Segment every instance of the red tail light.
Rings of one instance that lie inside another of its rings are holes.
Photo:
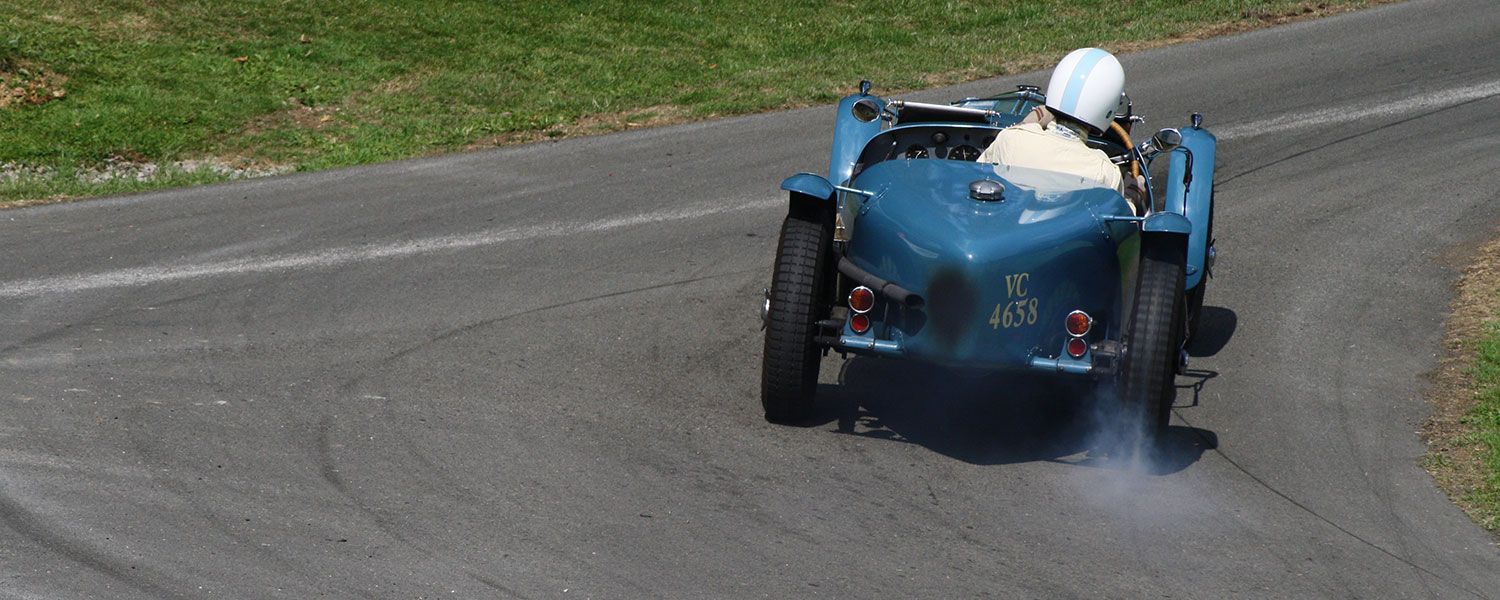
[[[864,286],[860,286],[853,289],[848,298],[849,305],[852,310],[857,313],[864,313],[869,311],[873,308],[874,296],[873,291],[869,288]]]
[[[1069,334],[1076,337],[1080,337],[1086,335],[1092,327],[1092,318],[1086,313],[1080,310],[1075,310],[1067,315],[1066,320],[1066,329]]]
[[[1074,358],[1080,358],[1085,355],[1088,349],[1088,345],[1083,339],[1074,337],[1068,340],[1066,347],[1067,353]]]
[[[857,333],[862,334],[868,331],[871,325],[869,316],[861,313],[862,314],[854,314],[850,319],[850,325],[852,330]]]

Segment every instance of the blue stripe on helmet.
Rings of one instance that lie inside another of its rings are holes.
[[[1109,54],[1101,49],[1091,49],[1081,58],[1069,75],[1063,98],[1059,104],[1059,110],[1070,116],[1075,115],[1082,92],[1087,82],[1088,76],[1098,63]]]

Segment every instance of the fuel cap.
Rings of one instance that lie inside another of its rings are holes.
[[[971,198],[978,201],[999,201],[1003,200],[1004,186],[998,181],[986,179],[980,179],[972,182],[969,187]]]

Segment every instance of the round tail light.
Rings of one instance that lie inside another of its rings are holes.
[[[1067,315],[1066,320],[1066,330],[1071,336],[1080,337],[1086,335],[1091,328],[1092,322],[1092,318],[1086,313],[1080,310],[1075,310]]]
[[[1083,339],[1074,337],[1067,341],[1066,350],[1069,355],[1074,358],[1080,358],[1084,356],[1088,349],[1088,345]]]
[[[849,305],[852,310],[857,313],[865,313],[873,309],[874,297],[873,291],[869,288],[864,286],[860,286],[853,289],[849,295],[848,300]]]
[[[853,315],[850,319],[850,325],[852,330],[857,333],[862,334],[869,331],[871,325],[869,316],[861,313]]]

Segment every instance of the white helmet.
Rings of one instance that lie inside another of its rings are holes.
[[[1107,129],[1117,107],[1124,89],[1124,73],[1119,61],[1107,51],[1095,48],[1081,48],[1066,55],[1053,71],[1046,93],[1046,106],[1054,111],[1082,122],[1100,131]]]

